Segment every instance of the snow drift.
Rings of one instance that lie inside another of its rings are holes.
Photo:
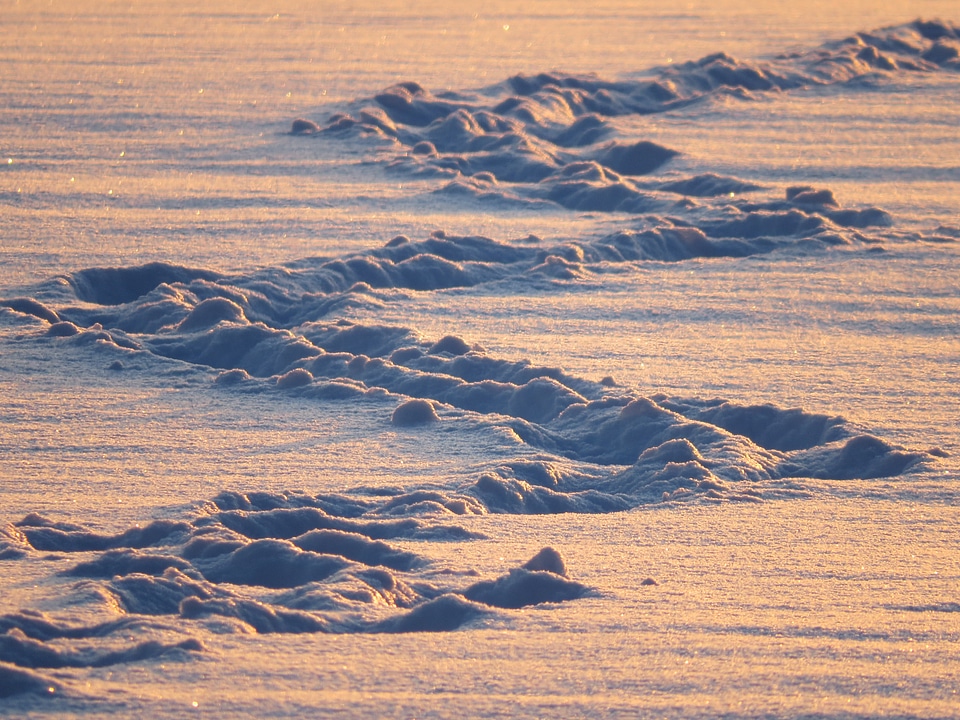
[[[924,73],[960,70],[958,29],[944,22],[920,21],[857,35],[802,53],[781,56],[756,64],[718,52],[694,61],[658,68],[640,79],[606,80],[598,77],[543,73],[532,76],[519,75],[478,92],[447,92],[436,95],[415,82],[402,82],[321,122],[299,118],[292,122],[291,134],[330,138],[362,138],[395,151],[387,166],[394,171],[451,181],[441,192],[526,203],[545,201],[578,211],[640,213],[662,211],[676,204],[675,195],[700,198],[757,190],[757,185],[734,178],[684,178],[680,180],[641,182],[637,179],[660,171],[681,152],[643,139],[618,140],[612,119],[677,111],[723,96],[747,100],[764,94],[875,81],[905,73]],[[859,227],[889,223],[889,217],[873,209],[862,215],[833,215]]]
[[[444,337],[423,338],[416,328],[357,321],[351,313],[454,289],[560,294],[603,283],[607,276],[651,262],[676,262],[782,251],[828,253],[833,246],[868,246],[896,220],[879,207],[843,206],[829,188],[797,185],[770,192],[750,179],[672,170],[683,152],[640,138],[619,138],[615,118],[676,111],[722,97],[746,99],[766,93],[867,82],[906,73],[956,72],[960,67],[956,27],[918,21],[756,64],[720,54],[651,72],[646,79],[617,81],[549,74],[514,77],[478,93],[433,94],[414,82],[402,83],[320,122],[296,119],[289,142],[360,140],[364,161],[418,177],[437,178],[435,197],[623,215],[621,230],[554,242],[531,236],[510,241],[438,231],[425,238],[398,237],[364,252],[229,273],[165,262],[77,270],[20,296],[0,300],[1,311],[22,321],[22,337],[54,353],[84,346],[118,372],[133,361],[148,368],[172,359],[219,391],[278,403],[366,404],[397,434],[420,439],[431,433],[488,433],[509,439],[509,451],[451,471],[445,482],[325,494],[248,492],[189,499],[196,508],[112,534],[33,513],[0,528],[0,562],[25,564],[41,558],[66,565],[52,581],[111,619],[94,623],[30,610],[0,615],[0,697],[57,693],[47,670],[193,658],[209,649],[199,638],[232,633],[443,633],[495,621],[517,608],[582,600],[597,593],[571,576],[559,551],[550,547],[498,577],[481,578],[465,564],[442,568],[430,558],[429,543],[466,543],[482,539],[471,517],[490,513],[541,514],[615,512],[653,504],[754,502],[806,492],[806,480],[897,478],[932,460],[931,455],[895,446],[838,417],[774,405],[650,395],[525,361],[498,359],[453,328]],[[950,241],[956,231],[941,227],[936,238]]]

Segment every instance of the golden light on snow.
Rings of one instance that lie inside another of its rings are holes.
[[[955,547],[960,461],[960,293],[956,157],[960,157],[960,23],[953,0],[748,5],[694,0],[676,7],[630,2],[487,3],[477,8],[425,2],[120,3],[83,0],[64,6],[11,3],[0,26],[0,164],[0,577],[0,703],[9,715],[163,717],[187,710],[219,716],[715,717],[721,715],[950,717],[956,714],[960,653]]]

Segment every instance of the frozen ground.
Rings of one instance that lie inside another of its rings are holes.
[[[0,567],[0,713],[11,716],[488,717],[955,717],[960,711],[960,570],[956,528],[960,354],[958,265],[960,152],[960,40],[952,2],[768,5],[748,12],[731,3],[688,3],[678,11],[610,2],[590,13],[560,1],[461,13],[442,4],[293,4],[195,9],[181,5],[10,6],[2,27],[0,352]]]

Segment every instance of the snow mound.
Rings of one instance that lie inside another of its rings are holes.
[[[33,610],[0,616],[0,667],[2,682],[23,676],[20,669],[108,666],[175,655],[183,660],[206,647],[194,637],[182,637],[205,625],[217,636],[227,633],[400,633],[453,631],[495,617],[500,610],[571,601],[593,594],[591,588],[566,577],[567,568],[559,551],[546,547],[525,564],[494,580],[463,585],[458,579],[477,575],[459,566],[439,571],[430,560],[368,536],[379,534],[384,524],[369,513],[360,513],[355,524],[371,529],[368,534],[337,530],[293,528],[276,520],[304,518],[290,513],[330,504],[330,499],[293,494],[249,496],[224,495],[212,503],[245,508],[199,515],[177,523],[178,533],[159,536],[148,556],[134,547],[115,547],[90,557],[92,533],[78,525],[60,525],[57,545],[61,552],[86,557],[60,577],[85,578],[66,590],[74,599],[71,604],[98,603],[115,611],[111,619],[93,625],[67,622]],[[252,519],[247,536],[232,528],[230,512]],[[129,530],[97,544],[119,546],[125,538],[137,544],[139,535]],[[40,529],[51,524],[31,515],[18,525]],[[41,686],[27,682],[24,691]],[[41,547],[46,536],[34,535]],[[405,521],[407,531],[419,523]]]
[[[611,119],[668,112],[726,97],[747,99],[768,93],[796,91],[804,88],[874,82],[906,73],[960,70],[960,44],[957,29],[941,21],[920,21],[860,34],[810,50],[754,64],[719,52],[694,61],[652,69],[644,76],[621,80],[556,74],[518,75],[478,92],[445,93],[439,97],[415,82],[403,82],[386,89],[369,100],[357,100],[350,112],[335,114],[325,123],[294,119],[291,134],[327,138],[364,137],[395,146],[397,153],[388,163],[392,170],[422,177],[443,177],[453,180],[443,191],[488,200],[496,197],[529,204],[545,200],[578,211],[643,213],[666,207],[669,201],[653,196],[629,179],[656,173],[682,153],[643,139],[615,140]],[[707,174],[666,182],[660,189],[693,197],[709,197],[754,191],[759,186],[748,182],[719,183]],[[871,210],[866,216],[835,215],[858,223],[885,222],[885,217]],[[503,182],[513,186],[510,191],[499,188]]]
[[[28,694],[36,696],[54,696],[59,690],[59,684],[37,673],[22,669],[6,662],[0,662],[0,698],[9,698],[14,696]]]
[[[117,354],[172,358],[197,368],[221,370],[214,382],[222,391],[264,396],[273,402],[380,402],[396,433],[413,433],[444,418],[443,433],[497,431],[517,439],[517,455],[453,477],[446,488],[409,487],[387,500],[351,495],[288,499],[272,507],[259,507],[259,497],[219,497],[218,522],[246,538],[290,541],[313,530],[357,533],[370,539],[468,537],[463,528],[420,524],[413,515],[500,513],[608,512],[666,500],[756,498],[795,477],[836,480],[896,477],[932,460],[932,454],[892,446],[837,417],[768,405],[641,395],[608,382],[590,382],[557,368],[498,358],[453,332],[430,342],[412,328],[324,317],[333,298],[359,292],[357,282],[400,290],[500,283],[571,282],[623,262],[751,252],[751,243],[768,244],[776,232],[800,237],[838,228],[828,217],[839,210],[832,192],[792,186],[783,199],[728,210],[725,219],[702,223],[711,230],[678,226],[619,232],[600,239],[547,247],[537,238],[504,244],[485,237],[459,237],[437,232],[424,240],[395,239],[379,249],[334,260],[302,261],[293,268],[267,268],[229,277],[165,266],[144,266],[105,274],[126,288],[97,285],[103,303],[66,301],[49,312],[77,329],[76,334],[39,334],[38,342],[91,345],[117,367]],[[89,534],[28,517],[1,539],[0,552],[14,557],[25,552],[20,536],[43,551],[118,551],[74,570],[97,578],[121,571],[157,575],[172,566],[154,557],[150,548],[191,532],[182,522],[158,521],[118,537]],[[207,577],[272,586],[277,580],[236,574],[243,564],[312,566],[319,579],[342,569],[311,557],[309,547],[272,543],[255,549],[235,547],[202,569]],[[377,512],[380,520],[360,523],[356,517]],[[806,213],[812,205],[824,214]],[[566,292],[562,285],[546,291]]]
[[[394,425],[406,427],[411,426],[420,425],[433,422],[437,422],[439,418],[432,403],[426,400],[418,399],[410,400],[400,405],[393,413],[391,420]]]

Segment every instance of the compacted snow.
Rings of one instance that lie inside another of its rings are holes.
[[[8,7],[3,27],[0,326],[0,569],[0,714],[13,716],[404,717],[953,717],[960,713],[960,556],[956,528],[960,439],[960,200],[960,27],[947,2],[798,9],[779,2],[749,13],[733,3],[688,3],[680,9],[612,2],[588,13],[571,3],[502,4],[467,12],[442,4],[340,3],[202,7],[177,4]]]

